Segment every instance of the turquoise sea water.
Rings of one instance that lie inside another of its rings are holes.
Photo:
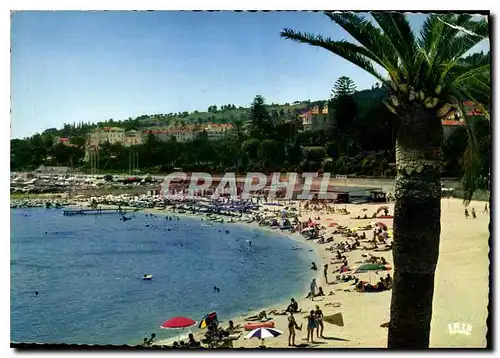
[[[296,297],[306,289],[313,275],[309,267],[316,254],[308,251],[308,247],[275,233],[235,224],[215,224],[208,226],[198,218],[183,217],[179,220],[167,221],[164,216],[148,217],[139,213],[131,220],[124,222],[116,215],[86,216],[63,216],[62,211],[55,209],[11,209],[11,341],[20,342],[91,344],[140,344],[143,338],[155,332],[159,340],[175,336],[178,332],[158,329],[166,319],[177,316],[185,316],[197,320],[210,311],[217,311],[220,320],[224,320]],[[154,275],[153,281],[142,281],[141,276],[146,273]],[[220,293],[213,293],[213,285],[220,287]],[[302,250],[289,250],[300,246]],[[246,240],[252,240],[251,248]]]

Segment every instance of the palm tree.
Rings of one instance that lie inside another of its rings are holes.
[[[488,25],[486,21],[466,14],[429,15],[424,23],[419,38],[414,34],[405,15],[396,13],[371,13],[379,28],[368,19],[358,14],[325,12],[326,16],[346,30],[359,44],[341,40],[337,41],[317,35],[285,29],[280,33],[282,37],[328,50],[368,72],[388,88],[391,97],[384,103],[399,118],[395,145],[397,176],[395,184],[395,208],[393,253],[395,266],[388,340],[388,348],[428,348],[429,341],[435,271],[439,252],[440,234],[440,200],[441,196],[440,171],[442,164],[441,148],[443,141],[441,118],[447,115],[454,106],[462,108],[462,100],[469,99],[476,103],[489,103],[490,91],[490,55],[481,53],[465,57],[471,48],[488,37]],[[387,72],[388,78],[375,68],[374,63]],[[471,147],[475,147],[475,140],[472,134],[468,140]]]
[[[236,134],[237,140],[237,142],[241,145],[242,141],[243,143],[243,138],[244,130],[243,128],[245,123],[242,118],[237,118],[232,121],[232,125],[234,126]]]

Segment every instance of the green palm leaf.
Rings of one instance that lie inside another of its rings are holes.
[[[296,32],[290,29],[284,29],[281,33],[281,37],[293,40],[297,42],[306,43],[315,46],[324,48],[340,56],[368,72],[385,84],[387,81],[380,73],[375,70],[371,61],[378,63],[371,53],[362,47],[345,41],[333,41],[329,38],[324,39],[321,35],[314,35],[307,33]]]
[[[401,68],[405,71],[406,78],[411,78],[412,76],[411,69],[412,71],[412,64],[415,58],[416,46],[415,37],[408,21],[404,15],[399,13],[380,13],[376,12],[371,14],[387,36],[391,45],[397,53],[398,57],[403,60]]]

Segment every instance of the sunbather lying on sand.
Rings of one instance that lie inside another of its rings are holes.
[[[360,281],[356,284],[356,291],[365,293],[372,292],[380,292],[384,291],[388,289],[383,278],[380,278],[380,280],[376,285],[372,285],[368,282]]]
[[[245,321],[266,321],[272,318],[268,318],[266,313],[265,311],[261,311],[258,315],[256,315],[245,318]]]
[[[341,302],[337,301],[336,301],[332,303],[326,303],[325,306],[339,307],[341,306]]]
[[[382,247],[378,247],[375,249],[373,250],[379,252],[388,251],[392,250],[392,244],[387,244],[389,245],[386,245]]]

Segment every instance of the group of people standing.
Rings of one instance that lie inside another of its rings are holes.
[[[323,321],[323,312],[317,304],[316,306],[316,310],[311,310],[307,318],[307,342],[315,343],[314,340],[314,331],[316,328],[316,334],[317,338],[324,338],[323,333],[324,326]],[[293,310],[289,310],[288,325],[289,334],[288,341],[288,346],[295,346],[296,330],[302,331],[302,323],[299,327],[295,319]]]
[[[475,218],[476,220],[476,213],[475,208],[472,208],[471,210],[471,214],[474,220]],[[489,214],[488,204],[486,203],[484,207],[483,213]],[[464,212],[465,214],[465,218],[468,219],[469,217],[469,213],[467,208],[466,207]]]

